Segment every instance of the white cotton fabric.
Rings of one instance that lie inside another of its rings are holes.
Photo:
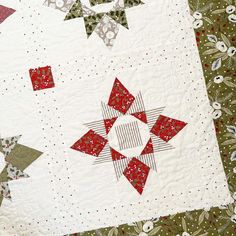
[[[113,49],[108,49],[95,32],[88,40],[82,19],[63,21],[65,13],[43,6],[43,1],[35,0],[23,1],[0,1],[0,3],[16,9],[15,13],[0,25],[0,60],[1,64],[0,71],[0,130],[2,138],[22,134],[20,143],[36,148],[44,154],[25,171],[31,177],[10,183],[12,202],[4,199],[0,211],[0,231],[7,235],[60,235],[117,225],[187,211],[229,204],[231,200],[222,164],[197,47],[189,13],[187,0],[144,0],[146,4],[126,10],[130,30],[120,27]],[[93,166],[94,158],[73,150],[69,147],[82,136],[87,130],[83,123],[102,119],[101,100],[107,103],[114,80],[116,76],[134,96],[141,90],[146,109],[151,109],[165,106],[164,115],[189,123],[170,143],[175,149],[155,154],[157,171],[150,172],[143,194],[139,195],[124,176],[117,182],[112,162]],[[33,91],[28,71],[32,68],[51,65],[55,88],[37,91]]]

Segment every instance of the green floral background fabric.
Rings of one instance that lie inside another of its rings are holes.
[[[236,200],[236,0],[189,0],[190,11],[196,36],[196,42],[198,47],[204,73],[210,102],[212,109],[212,116],[215,123],[215,127],[220,149],[222,160],[227,177],[229,188],[233,198]],[[78,235],[88,236],[92,235],[103,236],[153,236],[157,235],[164,236],[166,235],[171,236],[201,236],[236,235],[236,202],[232,204],[215,208],[198,210],[169,216],[162,217],[158,219],[151,219],[148,221],[137,222],[129,225],[122,225],[115,227],[100,229],[82,233],[76,233],[71,235]]]

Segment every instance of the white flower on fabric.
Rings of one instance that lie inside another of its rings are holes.
[[[236,200],[236,193],[235,191],[232,195],[233,199]]]
[[[216,43],[218,40],[216,36],[214,35],[207,35],[207,37],[210,43],[211,42]]]
[[[102,28],[102,30],[105,34],[108,30],[108,29],[107,25],[104,25]]]
[[[219,209],[227,209],[227,205],[221,205],[220,204]]]
[[[106,33],[106,37],[109,39],[110,39],[114,38],[115,34],[111,31],[109,31]]]
[[[219,110],[221,109],[221,104],[218,102],[213,102],[212,105],[213,108]]]
[[[147,221],[143,226],[143,231],[145,232],[149,232],[150,231],[154,228],[153,223],[152,221]]]
[[[223,82],[224,78],[222,75],[217,75],[219,76],[214,77],[214,83],[219,84]]]
[[[62,0],[56,0],[56,6],[60,8],[64,6],[64,1]]]
[[[201,20],[202,18],[202,13],[196,11],[196,12],[193,13],[193,17],[198,20]]]
[[[182,236],[191,236],[189,233],[185,232],[183,232]]]
[[[104,41],[106,45],[109,45],[109,39],[105,38]]]
[[[221,117],[222,113],[222,111],[220,110],[215,110],[212,115],[213,115],[213,119],[217,119]]]
[[[111,39],[110,42],[111,45],[114,45],[114,39]]]
[[[193,28],[196,29],[197,29],[203,26],[203,21],[201,20],[195,20],[193,23]]]
[[[231,155],[231,159],[230,157],[231,161],[236,161],[236,151],[234,151]]]
[[[232,14],[228,16],[229,21],[234,22],[232,23],[236,23],[236,15],[234,14]]]
[[[127,225],[132,226],[136,226],[136,223],[132,222],[133,223],[127,223]]]
[[[234,12],[235,12],[236,8],[234,7],[236,6],[231,5],[227,6],[226,11],[226,13],[231,14]]]
[[[232,217],[231,215],[231,221],[234,223],[236,223],[236,215],[235,213]]]
[[[138,236],[148,236],[148,234],[144,232],[141,232],[141,234],[140,232]]]
[[[110,23],[109,22],[109,18],[108,17],[104,17],[103,19],[103,23],[106,24]]]
[[[161,219],[159,218],[152,218],[151,221],[155,223],[159,221]]]
[[[223,52],[226,52],[227,51],[227,47],[223,41],[219,41],[216,43],[216,47],[219,51]]]
[[[204,210],[205,211],[207,212],[210,211],[211,207],[205,207]]]
[[[212,113],[214,112],[214,108],[211,106],[209,106],[209,112]]]
[[[234,173],[236,173],[236,167],[234,167],[233,170]]]
[[[228,56],[232,57],[233,56],[234,56],[236,52],[236,48],[234,47],[229,47],[227,51]]]
[[[225,126],[227,127],[227,131],[233,134],[234,134],[234,135],[236,139],[236,126],[230,125],[229,126]]]

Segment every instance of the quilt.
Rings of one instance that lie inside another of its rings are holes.
[[[236,0],[30,0],[0,0],[0,176],[0,236],[24,235],[133,236],[199,236],[236,235],[236,89]]]

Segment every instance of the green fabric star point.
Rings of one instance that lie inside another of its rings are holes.
[[[84,18],[84,22],[87,35],[87,37],[91,37],[90,36],[96,28],[96,27],[100,22],[103,16],[106,15],[108,16],[119,24],[128,29],[128,23],[126,15],[125,9],[128,8],[134,7],[139,5],[144,4],[141,0],[124,0],[124,6],[122,9],[118,9],[114,8],[108,12],[97,13],[93,11],[86,6],[84,6],[81,2],[81,0],[77,0],[71,8],[67,15],[66,14],[65,20],[68,20],[82,17]],[[90,0],[91,7],[92,6],[99,4],[112,2],[112,0]],[[92,13],[88,16],[84,8],[91,10]]]
[[[3,200],[3,198],[11,199],[10,190],[8,184],[9,181],[16,180],[22,178],[26,178],[30,177],[23,171],[42,155],[42,152],[41,152],[37,150],[20,144],[18,144],[18,139],[19,140],[21,136],[13,136],[15,137],[3,138],[5,139],[0,139],[0,151],[4,156],[6,163],[5,167],[3,169],[0,174],[0,207]]]

